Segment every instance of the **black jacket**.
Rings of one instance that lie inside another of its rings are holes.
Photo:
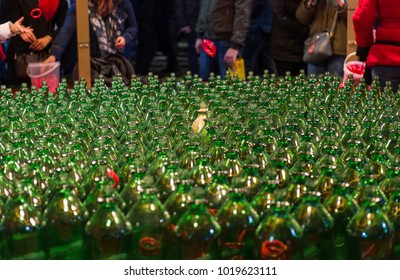
[[[272,28],[270,40],[270,54],[272,58],[283,61],[294,62],[301,62],[302,60],[304,46],[304,42],[308,35],[308,27],[300,23],[296,18],[296,11],[302,0],[270,0],[272,8],[273,14]]]
[[[177,26],[179,29],[185,26],[189,26],[193,31],[195,28],[200,9],[200,1],[198,0],[175,0],[175,6],[176,20]]]

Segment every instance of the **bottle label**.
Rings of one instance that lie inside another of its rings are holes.
[[[244,258],[242,255],[242,251],[245,246],[245,242],[243,241],[247,231],[246,229],[243,229],[237,238],[236,241],[232,242],[225,242],[223,251],[222,253],[223,259],[239,260],[243,260]]]
[[[279,240],[268,240],[263,242],[260,249],[260,253],[261,259],[270,260],[282,260],[287,259],[287,255],[288,249],[287,245],[283,242]]]
[[[208,208],[208,211],[214,218],[219,210],[218,208]]]
[[[55,247],[51,247],[49,251],[50,256],[48,257],[51,259],[69,259],[73,260],[76,259],[80,259],[83,257],[82,254],[82,248],[84,244],[83,240],[79,238],[79,240],[69,243],[65,245]]]
[[[139,241],[139,245],[142,255],[147,256],[155,256],[161,254],[161,248],[162,248],[160,240],[157,239],[153,237],[142,237]]]

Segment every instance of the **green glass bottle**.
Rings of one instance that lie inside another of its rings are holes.
[[[175,191],[176,191],[177,186],[176,182],[179,178],[179,162],[173,159],[168,161],[165,172],[155,181],[155,186],[158,190],[159,199],[163,204],[169,196]]]
[[[208,186],[212,181],[213,177],[213,169],[210,162],[210,155],[207,150],[203,149],[200,154],[197,160],[196,165],[193,169],[191,173],[192,173],[192,177],[195,181],[196,185],[204,188]]]
[[[189,172],[181,171],[179,175],[180,176],[177,182],[177,190],[171,194],[165,202],[164,205],[166,209],[170,215],[171,225],[174,227],[183,214],[188,210],[189,206],[193,201],[192,191],[195,187],[195,181],[191,177]]]
[[[303,258],[302,254],[301,243],[303,235],[303,231],[300,225],[290,213],[290,205],[286,202],[278,201],[272,205],[270,213],[260,222],[255,233],[255,245],[254,247],[256,258],[264,260],[282,260],[301,259]]]
[[[136,167],[130,170],[131,174],[132,174],[130,179],[125,185],[120,194],[125,203],[125,207],[122,209],[124,213],[128,213],[128,212],[132,206],[136,203],[140,196],[140,193],[143,192],[144,188],[144,179],[146,175],[146,171],[147,169],[143,166],[136,166]]]
[[[391,196],[389,200],[385,205],[382,210],[387,216],[391,222],[392,223],[395,234],[394,233],[393,255],[393,259],[397,259],[396,260],[400,259],[400,192],[396,191]]]
[[[88,219],[89,214],[84,205],[72,192],[69,185],[63,185],[54,190],[56,193],[51,201],[43,213],[43,226],[45,234],[47,255],[49,259],[66,260],[79,260],[86,259],[84,244],[84,227]]]
[[[169,246],[168,236],[170,228],[170,215],[157,197],[157,189],[148,187],[147,186],[140,195],[139,199],[132,207],[128,213],[127,217],[133,227],[130,237],[130,244],[129,259],[155,260],[166,259],[168,258]]]
[[[330,254],[331,258],[334,259],[345,260],[350,258],[350,240],[347,233],[346,228],[351,218],[356,214],[359,209],[359,207],[357,203],[351,195],[350,185],[345,176],[337,174],[332,193],[323,204],[334,220],[333,235],[333,243],[332,250]]]
[[[208,211],[212,214],[214,217],[222,205],[229,197],[229,193],[230,187],[228,181],[227,171],[223,162],[217,162],[214,169],[213,179],[209,185],[205,189],[205,196],[208,202]]]
[[[95,260],[120,260],[127,259],[130,248],[130,244],[129,240],[132,232],[132,225],[131,225],[113,197],[113,192],[112,185],[108,184],[105,188],[103,197],[97,210],[90,218],[85,227],[85,250],[88,255],[88,259]]]
[[[332,246],[332,238],[334,221],[332,217],[322,204],[321,201],[321,197],[315,193],[311,192],[304,196],[302,201],[293,213],[294,217],[302,227],[304,234],[302,241],[303,258],[307,260],[319,259],[322,260],[330,259],[330,249]]]
[[[175,227],[174,232],[177,239],[177,253],[178,259],[189,260],[204,259],[208,260],[216,258],[218,249],[215,243],[221,232],[221,227],[207,210],[207,202],[204,198],[204,194],[200,188],[197,188],[197,190],[194,194],[194,201],[186,212],[179,220]]]
[[[246,199],[246,193],[248,190],[240,185],[239,185],[231,189],[229,200],[226,201],[216,215],[216,220],[221,227],[221,234],[218,239],[217,244],[219,245],[218,254],[218,259],[228,259],[245,260],[254,259],[254,253],[253,249],[254,245],[254,234],[259,222],[259,217],[257,213]]]
[[[2,227],[2,231],[4,236],[5,242],[4,258],[11,260],[15,259],[30,260],[38,260],[46,258],[43,231],[41,224],[41,216],[39,210],[29,203],[26,197],[28,196],[22,188],[18,188],[16,191],[16,197],[7,204],[7,209]]]
[[[375,197],[366,201],[365,201],[361,208],[352,218],[349,222],[347,227],[347,231],[350,237],[350,244],[352,245],[350,249],[351,255],[350,259],[367,260],[387,260],[392,258],[394,239],[394,229],[389,219],[380,207],[382,202],[380,198]]]

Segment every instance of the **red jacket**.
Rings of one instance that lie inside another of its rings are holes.
[[[400,0],[359,0],[358,5],[353,16],[353,21],[357,45],[360,47],[371,47],[367,59],[367,64],[371,67],[380,65],[381,66],[400,66],[400,46],[384,44],[374,43],[374,38],[373,31],[376,18],[378,18],[378,26],[376,30],[376,41],[388,41],[400,43]]]

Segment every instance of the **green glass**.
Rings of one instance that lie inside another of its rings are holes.
[[[359,209],[358,204],[350,194],[349,184],[344,177],[340,177],[334,184],[332,194],[328,197],[324,203],[324,205],[327,210],[331,215],[334,221],[333,234],[333,245],[331,253],[330,252],[331,259],[345,260],[350,258],[351,253],[350,250],[350,240],[346,230],[346,228],[351,218],[356,214]]]
[[[129,259],[145,259],[149,260],[154,259],[167,259],[169,251],[168,240],[168,236],[170,228],[170,215],[157,197],[157,190],[152,188],[146,188],[140,195],[139,199],[131,208],[127,216],[128,219],[133,226],[133,230],[130,239],[130,246]]]
[[[397,259],[396,260],[400,259],[400,193],[396,191],[391,196],[388,202],[387,202],[382,210],[387,216],[391,222],[393,226],[394,232],[393,256],[393,259]]]
[[[228,173],[222,161],[221,163],[216,164],[213,176],[213,179],[209,185],[205,189],[205,196],[208,202],[208,206],[209,212],[215,216],[218,211],[222,205],[229,197],[229,192],[230,188],[227,175]]]
[[[394,239],[394,229],[389,219],[381,208],[381,202],[379,198],[375,198],[365,202],[361,207],[361,208],[352,218],[349,222],[347,227],[347,231],[350,237],[350,245],[351,259],[372,260],[387,260],[392,258]]]
[[[167,163],[165,172],[156,180],[155,185],[155,186],[158,190],[159,194],[159,198],[162,203],[164,203],[169,196],[175,191],[176,191],[177,185],[176,181],[179,179],[179,162],[176,160],[171,160]]]
[[[193,169],[192,172],[192,177],[195,181],[196,185],[202,187],[206,187],[212,182],[213,178],[213,169],[210,162],[210,156],[207,151],[202,151],[197,160],[196,165]]]
[[[175,227],[174,232],[177,242],[177,258],[186,260],[207,259],[216,259],[218,247],[214,245],[221,232],[221,227],[207,210],[206,203],[201,197],[202,195],[195,194],[194,204],[192,203],[186,212],[178,221]]]
[[[85,226],[85,249],[89,259],[96,260],[120,260],[127,259],[130,251],[130,236],[132,232],[132,226],[111,196],[111,191],[109,190],[103,201],[101,201],[98,209],[91,217]]]
[[[195,186],[195,181],[188,176],[191,176],[187,173],[182,173],[184,174],[180,174],[180,178],[177,182],[177,190],[171,194],[165,202],[164,205],[171,217],[171,225],[175,225],[183,214],[188,210],[189,206],[193,202],[193,198],[192,191]]]
[[[110,196],[114,199],[116,204],[118,205],[119,209],[126,209],[126,203],[116,189],[113,188],[114,182],[107,177],[103,176],[95,179],[94,183],[94,189],[89,193],[84,202],[87,209],[92,216],[98,209],[100,207],[106,196]]]
[[[144,188],[144,183],[145,183],[144,179],[146,175],[146,171],[145,167],[136,166],[136,167],[130,170],[131,174],[132,174],[130,179],[125,185],[125,186],[120,193],[120,195],[124,201],[125,202],[125,206],[123,210],[126,214],[135,203],[136,203],[140,196],[140,193],[143,192]]]
[[[67,260],[77,260],[86,259],[84,244],[85,239],[84,227],[88,219],[89,214],[85,206],[73,193],[67,186],[63,186],[60,190],[54,190],[57,192],[43,213],[43,226],[46,239],[46,250],[48,259]]]
[[[259,222],[259,217],[256,211],[252,208],[251,204],[247,201],[246,196],[247,189],[240,187],[231,189],[229,200],[226,201],[216,215],[216,220],[221,227],[221,234],[219,237],[217,242],[219,246],[218,255],[218,259],[230,259],[243,260],[254,259],[254,253],[253,249],[254,245],[254,233]]]
[[[304,234],[302,241],[303,258],[307,260],[320,259],[318,260],[331,259],[330,252],[333,242],[333,228],[334,222],[332,217],[321,202],[321,198],[315,194],[309,193],[308,195],[304,196],[302,201],[293,213],[294,217],[302,227]]]
[[[41,224],[41,217],[40,212],[25,199],[24,195],[17,195],[7,206],[7,209],[2,227],[2,231],[5,239],[4,257],[5,259],[14,260],[18,259],[23,260],[38,260],[46,258],[43,231]],[[21,189],[17,191],[20,194],[24,193]]]
[[[288,203],[281,202],[273,203],[270,213],[262,219],[255,232],[255,244],[254,249],[256,258],[264,260],[277,260],[302,259],[301,243],[303,235],[303,231],[300,225],[290,213],[290,207]]]

